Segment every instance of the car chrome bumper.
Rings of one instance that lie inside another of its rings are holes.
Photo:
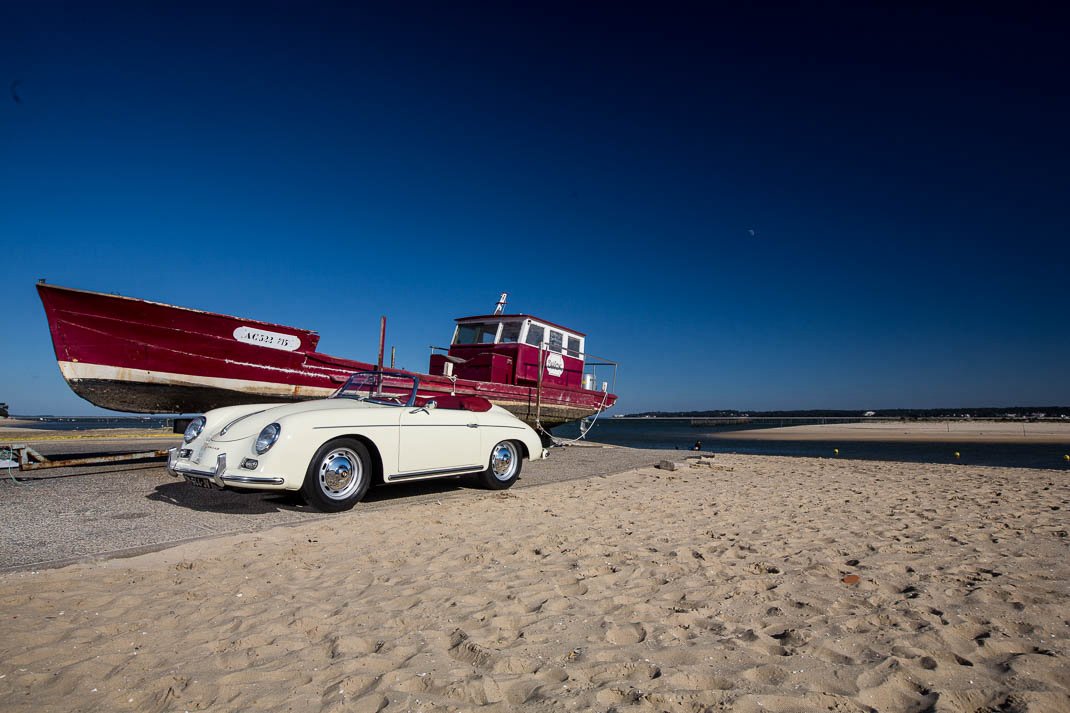
[[[215,468],[211,471],[192,467],[188,464],[181,461],[177,447],[168,450],[167,470],[173,477],[186,477],[204,479],[221,488],[228,484],[245,485],[283,485],[284,479],[280,477],[244,475],[234,475],[226,473],[227,461],[226,454],[222,453],[218,455]]]

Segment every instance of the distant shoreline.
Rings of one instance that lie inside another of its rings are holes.
[[[154,417],[145,418],[133,417],[94,417],[78,418],[47,417],[43,419],[15,418],[0,419],[0,443],[35,443],[57,440],[84,439],[136,439],[168,437],[173,433],[170,418]]]
[[[855,441],[914,442],[1059,443],[1070,444],[1070,423],[1056,422],[1014,422],[969,420],[965,421],[916,422],[868,422],[837,424],[816,424],[747,430],[739,430],[708,434],[706,438],[763,441],[825,441],[832,440]]]
[[[44,429],[67,430],[82,428],[155,428],[162,427],[180,416],[134,416],[110,416],[66,417],[54,416],[32,417],[20,416],[0,419],[0,429],[21,430],[35,430]]]

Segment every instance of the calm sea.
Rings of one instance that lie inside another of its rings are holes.
[[[1063,456],[1070,453],[1070,443],[1039,443],[1035,444],[989,443],[841,441],[760,441],[710,436],[748,429],[754,426],[692,426],[685,422],[648,419],[622,420],[599,418],[587,436],[590,440],[609,444],[642,448],[688,450],[699,440],[705,452],[858,459],[1037,468],[1070,469]],[[577,423],[553,429],[554,436],[564,439],[576,437],[580,432]],[[781,425],[799,425],[799,420],[788,424],[772,423],[769,427]]]

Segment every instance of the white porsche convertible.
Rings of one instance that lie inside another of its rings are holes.
[[[542,459],[548,455],[535,431],[510,413],[480,397],[437,396],[431,399],[417,397],[419,379],[407,374],[373,371],[354,373],[336,393],[326,399],[276,405],[257,404],[216,409],[192,420],[184,435],[183,445],[169,452],[168,472],[201,487],[299,491],[308,504],[323,511],[345,511],[361,500],[373,482],[395,483],[476,473],[485,488],[506,489],[518,479],[524,459]]]

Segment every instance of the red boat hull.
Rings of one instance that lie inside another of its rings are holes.
[[[294,401],[328,396],[353,372],[375,368],[372,364],[329,356],[315,351],[319,338],[317,332],[148,301],[39,283],[37,287],[47,316],[56,355],[63,376],[76,394],[101,408],[138,413],[198,413],[223,406],[261,402]],[[513,384],[455,379],[440,375],[414,374],[420,378],[420,396],[448,393],[482,396],[507,409],[529,424],[549,427],[589,416],[613,405],[617,396],[600,391],[543,385],[540,395],[537,388]]]

